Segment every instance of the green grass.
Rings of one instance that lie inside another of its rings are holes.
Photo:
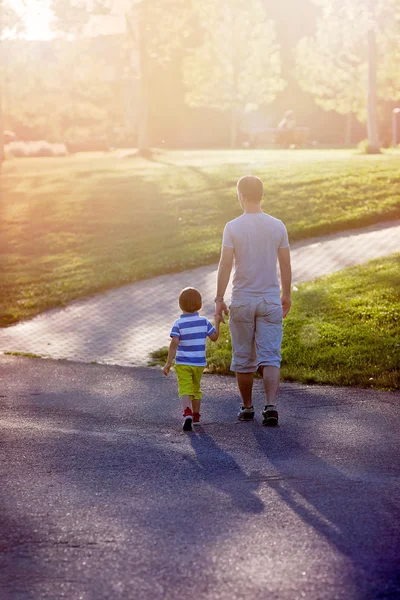
[[[288,317],[284,321],[284,332],[282,348],[282,379],[286,381],[366,387],[378,389],[395,390],[400,388],[400,253],[389,258],[376,260],[359,267],[355,267],[300,285],[298,291],[293,292],[293,305]],[[219,340],[215,343],[208,342],[207,351],[208,371],[212,373],[230,374],[231,346],[228,326],[223,326]],[[153,354],[153,364],[165,362],[167,349],[163,348]]]
[[[377,156],[361,156],[346,150],[252,151],[215,151],[165,152],[151,161],[138,158],[121,158],[114,154],[92,154],[56,159],[18,159],[5,162],[1,176],[0,225],[1,282],[0,287],[0,326],[6,326],[53,307],[65,305],[75,299],[163,273],[174,272],[216,261],[219,254],[222,230],[226,222],[241,213],[235,195],[235,185],[238,178],[247,172],[259,175],[265,183],[265,210],[287,223],[291,241],[400,217],[400,154],[395,152]]]
[[[42,356],[32,353],[21,352],[13,351],[7,351],[9,352],[4,352],[4,355],[16,356],[20,357],[37,358],[42,358]]]

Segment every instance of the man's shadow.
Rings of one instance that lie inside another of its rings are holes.
[[[206,482],[224,493],[231,498],[232,505],[244,512],[257,514],[264,510],[264,504],[256,494],[256,490],[260,487],[260,483],[252,478],[248,477],[235,460],[229,453],[223,450],[216,444],[215,440],[200,427],[197,432],[190,435],[191,444],[196,454],[196,460],[197,472]]]
[[[398,589],[398,576],[395,566],[398,561],[400,510],[393,503],[390,497],[390,491],[385,492],[384,484],[380,482],[374,483],[360,476],[349,476],[314,454],[283,428],[272,431],[261,428],[253,428],[253,434],[260,449],[279,474],[275,479],[265,478],[265,481],[299,517],[351,561],[358,573],[358,584],[369,589],[385,580],[388,589]],[[295,464],[300,461],[307,467],[307,471],[296,471]]]

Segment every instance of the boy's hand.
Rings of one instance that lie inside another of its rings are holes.
[[[172,365],[168,363],[166,363],[163,369],[163,374],[166,376],[168,376],[170,370]]]

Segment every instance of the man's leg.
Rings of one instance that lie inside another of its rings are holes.
[[[229,324],[231,333],[232,349],[232,357],[231,370],[235,372],[239,391],[242,401],[242,406],[245,410],[241,409],[238,415],[239,420],[253,419],[254,415],[254,411],[252,408],[252,399],[253,375],[257,366],[254,341],[254,313],[255,307],[250,302],[236,307],[233,303],[230,308],[230,315]]]
[[[242,400],[243,406],[246,408],[250,408],[252,405],[252,394],[253,382],[254,378],[253,376],[253,372],[248,373],[236,373],[237,383]]]
[[[272,406],[276,406],[278,397],[280,378],[280,369],[275,366],[261,366],[262,372],[264,387],[266,395],[266,404]]]
[[[263,382],[266,395],[266,403],[263,413],[263,424],[273,426],[278,425],[278,413],[276,409],[280,378],[280,363],[281,361],[280,350],[282,339],[282,305],[270,304],[264,301],[257,307],[256,316],[256,334],[255,338],[259,367],[259,371],[263,378]]]

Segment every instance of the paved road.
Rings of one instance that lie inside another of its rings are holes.
[[[237,396],[233,379],[205,376],[204,423],[197,433],[181,433],[174,375],[164,379],[158,370],[102,366],[9,357],[0,359],[0,465],[1,473],[0,600],[74,599],[93,600],[178,600],[195,598],[199,600],[392,600],[400,598],[400,458],[400,395],[364,390],[284,384],[281,397],[281,428],[272,430],[261,427],[259,418],[253,423],[236,422]],[[254,394],[257,411],[263,406],[259,380]]]
[[[179,314],[177,295],[184,286],[197,286],[204,297],[204,313],[211,317],[214,307],[212,303],[215,294],[216,264],[172,275],[166,275],[121,288],[85,301],[76,302],[63,309],[50,311],[34,319],[0,331],[0,352],[9,351],[29,352],[42,356],[88,362],[95,361],[107,364],[132,365],[146,365],[149,352],[168,343],[170,327]],[[376,225],[363,229],[310,240],[292,245],[292,255],[294,282],[307,281],[338,270],[376,258],[400,251],[400,221]]]

